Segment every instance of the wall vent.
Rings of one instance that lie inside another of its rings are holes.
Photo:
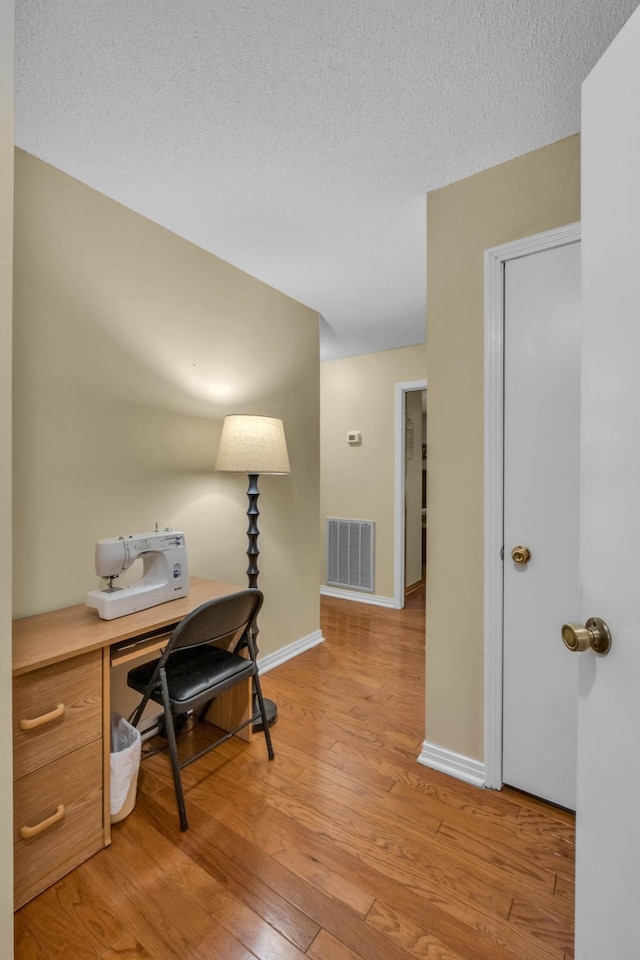
[[[370,521],[347,520],[327,518],[327,586],[350,587],[373,592],[374,584],[373,570],[374,522]]]

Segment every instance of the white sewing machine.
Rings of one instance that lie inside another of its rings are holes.
[[[95,608],[102,619],[110,620],[142,610],[189,594],[188,565],[184,532],[167,530],[104,539],[97,542],[95,550],[95,567],[97,575],[108,581],[108,585],[102,589],[90,591],[86,596],[85,602],[87,606]],[[137,558],[143,559],[143,573],[141,578],[129,585],[119,587],[113,586],[113,580],[130,568]]]

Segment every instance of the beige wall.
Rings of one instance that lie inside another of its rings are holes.
[[[426,346],[422,345],[324,362],[321,366],[321,525],[322,532],[321,583],[326,584],[325,526],[327,517],[375,521],[376,525],[374,595],[392,599],[394,591],[394,495],[395,383],[426,379]],[[347,432],[358,429],[362,436],[361,446],[350,446],[347,442]]]
[[[11,656],[11,347],[13,206],[13,40],[14,3],[10,0],[0,0],[0,172],[0,318],[0,544],[0,690],[0,807],[2,811],[0,838],[0,956],[10,959],[13,955],[13,869],[12,789]]]
[[[291,476],[264,476],[260,482],[260,585],[266,594],[259,634],[261,654],[268,654],[319,629],[318,567],[319,451],[319,375],[318,316],[314,312],[19,150],[16,155],[14,418],[14,616],[21,616],[83,601],[86,591],[97,586],[92,559],[96,539],[167,526],[186,531],[191,575],[246,584],[247,477],[213,472],[223,415],[232,412],[264,414],[284,419],[292,469]]]
[[[428,194],[428,305],[429,371],[428,462],[427,679],[427,740],[475,759],[483,759],[483,395],[484,249],[579,220],[579,137],[575,136]]]

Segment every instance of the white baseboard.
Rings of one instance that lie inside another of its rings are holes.
[[[320,587],[320,594],[323,596],[354,601],[389,608],[395,608],[394,599],[390,597],[386,597],[337,588],[329,587],[324,585]]]
[[[437,770],[478,787],[485,787],[485,766],[483,762],[478,761],[432,743],[426,740],[423,744],[421,753],[417,761],[426,766]]]
[[[325,641],[320,629],[311,634],[298,640],[275,652],[259,658],[260,676],[280,665]]]

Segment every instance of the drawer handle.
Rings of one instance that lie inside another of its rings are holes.
[[[62,717],[65,711],[65,706],[62,702],[56,708],[45,714],[30,720],[25,719],[21,719],[19,724],[21,730],[26,731],[34,729],[52,722]]]
[[[61,820],[64,816],[65,811],[64,804],[59,804],[55,813],[35,826],[22,826],[19,831],[20,839],[30,839],[45,831]]]

